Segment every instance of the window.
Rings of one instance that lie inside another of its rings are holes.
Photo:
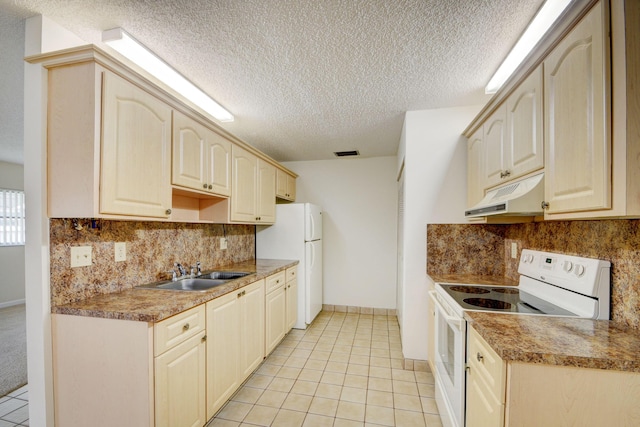
[[[25,245],[25,217],[24,192],[17,190],[10,190],[0,189],[0,246],[4,246]]]

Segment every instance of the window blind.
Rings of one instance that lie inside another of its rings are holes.
[[[25,216],[24,195],[24,191],[0,189],[0,246],[4,246],[25,245]]]

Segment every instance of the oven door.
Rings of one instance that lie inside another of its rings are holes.
[[[445,405],[445,411],[440,410],[444,426],[464,427],[465,395],[465,377],[464,373],[465,359],[466,321],[453,312],[433,290],[435,307],[435,367],[437,380],[435,389],[442,388],[435,392],[441,395],[441,404]]]

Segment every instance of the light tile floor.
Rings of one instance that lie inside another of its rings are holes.
[[[0,427],[29,426],[28,417],[29,419],[28,408],[28,385],[26,385],[12,392],[5,396],[0,397]]]
[[[431,373],[402,370],[402,356],[399,328],[396,317],[335,312],[322,312],[306,331],[293,329],[289,334],[209,423],[208,427],[256,426],[319,427],[329,426],[338,427],[365,426],[442,427],[434,399],[434,380]]]
[[[431,373],[407,371],[403,370],[399,329],[396,317],[335,312],[322,312],[306,331],[293,329],[289,334],[210,422],[208,427],[259,426],[350,427],[355,426],[442,427],[434,399],[434,380]],[[0,427],[28,426],[28,385],[0,398]]]

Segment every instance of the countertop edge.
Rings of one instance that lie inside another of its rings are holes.
[[[57,314],[155,323],[192,308],[210,301],[299,264],[299,260],[284,260],[256,259],[256,272],[242,278],[231,281],[227,284],[202,292],[197,292],[150,289],[129,289],[121,292],[106,294],[67,304],[51,307],[51,314]],[[246,266],[246,262],[222,266],[220,270],[241,270],[237,266]],[[146,298],[153,301],[162,300],[163,302],[150,307],[142,304]],[[273,266],[260,264],[267,264],[278,264]],[[127,306],[133,307],[126,310]]]

